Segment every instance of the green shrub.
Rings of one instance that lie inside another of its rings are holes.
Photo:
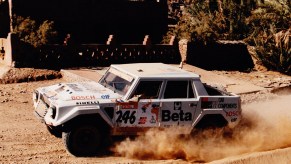
[[[278,71],[287,74],[291,75],[291,49],[290,40],[291,32],[291,28],[288,30],[283,30],[277,33],[273,34],[266,35],[262,34],[259,35],[255,38],[252,39],[254,40],[256,47],[256,52],[257,56],[259,59],[263,64],[265,66],[269,69]]]
[[[210,0],[206,1],[200,0],[185,0],[186,6],[182,16],[179,19],[177,26],[172,30],[168,32],[168,35],[175,35],[179,39],[187,39],[192,42],[199,42],[205,44],[219,40],[243,40],[256,48],[257,57],[268,69],[275,70],[288,74],[290,74],[290,57],[290,45],[291,11],[290,9],[291,5],[291,0],[222,0]]]
[[[288,0],[282,0],[278,1],[270,0],[260,4],[257,9],[252,11],[252,15],[245,20],[250,29],[249,37],[245,39],[248,43],[256,47],[256,53],[258,58],[263,64],[267,68],[271,70],[275,70],[287,74],[291,74],[291,51],[290,47],[291,21],[291,14],[290,5]]]
[[[174,35],[178,37],[178,39],[188,39],[189,41],[196,42],[201,42],[205,44],[215,41],[217,39],[219,31],[223,31],[225,28],[225,23],[224,19],[220,13],[216,11],[212,12],[210,12],[209,4],[205,1],[198,0],[194,0],[194,2],[192,2],[186,8],[183,12],[183,14],[179,19],[179,21],[176,28],[169,32],[168,35]]]
[[[57,34],[57,33],[53,28],[54,22],[52,21],[45,20],[45,21],[41,23],[37,23],[36,21],[31,19],[30,17],[24,18],[20,16],[14,16],[14,27],[13,31],[19,36],[20,40],[25,42],[35,47],[38,47],[52,42]]]

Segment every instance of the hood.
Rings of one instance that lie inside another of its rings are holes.
[[[56,101],[56,100],[67,101],[74,101],[74,100],[78,101],[83,100],[90,100],[111,99],[116,99],[122,97],[122,95],[120,95],[107,88],[106,88],[100,84],[95,82],[84,82],[82,83],[62,83],[46,87],[41,88],[41,92],[49,99]]]

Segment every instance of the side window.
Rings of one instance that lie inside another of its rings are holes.
[[[189,86],[188,91],[188,98],[195,98],[194,93],[194,89],[193,89],[191,81],[189,81],[188,86]]]
[[[157,99],[159,95],[160,90],[162,83],[162,81],[141,81],[138,85],[133,95],[132,94],[132,98],[134,95],[141,95],[140,99]]]
[[[164,98],[166,99],[173,98],[194,98],[194,94],[192,85],[191,85],[190,81],[168,81],[167,84],[164,94]]]

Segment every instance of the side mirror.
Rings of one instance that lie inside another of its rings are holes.
[[[127,101],[132,102],[137,102],[141,99],[139,98],[143,95],[135,95],[130,99]]]

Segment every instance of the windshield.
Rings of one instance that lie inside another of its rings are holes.
[[[117,70],[113,68],[110,68],[106,73],[99,83],[104,86],[109,88],[123,95],[125,95],[130,87],[134,79],[133,77],[129,75]]]

